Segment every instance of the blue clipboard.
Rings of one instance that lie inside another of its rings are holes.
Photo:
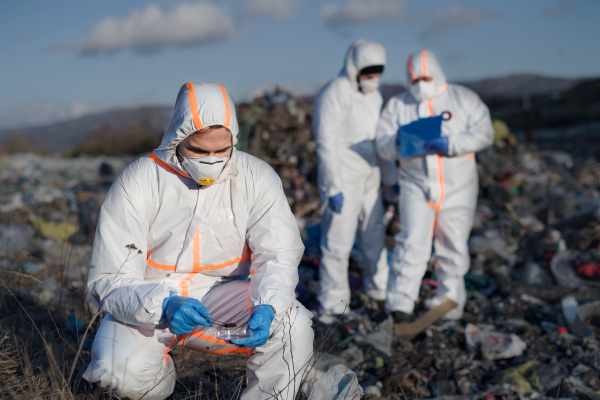
[[[400,126],[400,158],[412,157],[432,153],[425,150],[424,147],[425,143],[441,137],[441,125],[443,120],[447,120],[444,112],[441,115],[437,116],[418,119],[406,125]]]

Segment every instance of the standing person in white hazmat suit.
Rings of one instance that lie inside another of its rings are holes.
[[[426,50],[410,56],[408,60],[408,90],[392,98],[383,110],[377,133],[377,149],[380,156],[388,160],[399,160],[401,147],[400,133],[406,125],[425,122],[421,135],[435,138],[424,144],[426,154],[403,158],[399,169],[401,230],[396,236],[396,245],[388,285],[386,308],[392,312],[397,322],[407,319],[412,313],[419,294],[421,281],[426,271],[433,243],[438,262],[438,287],[436,296],[425,304],[428,308],[434,307],[446,300],[452,300],[459,305],[444,316],[448,319],[458,319],[462,317],[466,296],[463,276],[468,272],[470,261],[467,242],[472,227],[478,191],[478,175],[474,153],[492,145],[494,135],[488,108],[474,92],[460,85],[448,84],[441,68],[432,52]],[[427,117],[439,118],[438,124],[427,124]],[[443,113],[446,120],[440,121]]]
[[[187,83],[180,89],[172,118],[160,146],[149,156],[135,161],[115,180],[101,209],[88,279],[89,290],[106,313],[92,346],[92,360],[83,376],[86,380],[123,398],[164,399],[172,393],[175,383],[175,366],[169,352],[175,345],[206,353],[247,356],[247,387],[240,398],[249,400],[278,398],[293,399],[299,388],[304,369],[313,349],[312,314],[294,299],[298,278],[297,268],[304,249],[295,219],[289,208],[280,179],[268,164],[233,147],[237,142],[238,126],[233,102],[222,85],[214,83]],[[249,328],[252,337],[230,340],[218,333],[226,324]]]
[[[376,129],[382,104],[382,97],[378,90],[379,80],[386,62],[385,49],[380,44],[359,39],[351,45],[347,53],[344,67],[338,76],[325,86],[315,100],[313,126],[319,160],[318,169],[318,183],[323,205],[321,246],[322,258],[319,274],[320,288],[318,297],[324,314],[340,314],[349,311],[350,293],[348,274],[349,257],[357,233],[363,254],[364,284],[366,293],[375,300],[385,300],[388,270],[385,243],[385,228],[383,224],[383,207],[380,193],[381,173],[387,185],[397,184],[393,163],[379,160],[375,147]]]

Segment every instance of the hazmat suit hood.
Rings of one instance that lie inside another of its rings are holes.
[[[381,44],[364,40],[358,40],[353,42],[349,48],[345,60],[345,64],[339,75],[344,76],[350,81],[354,88],[358,91],[359,87],[357,80],[358,75],[361,70],[369,66],[382,65],[386,65],[386,56],[385,49]]]
[[[431,51],[425,50],[410,55],[408,59],[407,68],[407,86],[410,92],[417,102],[426,101],[438,95],[445,87],[447,82],[444,73],[439,64],[435,56]],[[416,84],[411,83],[417,78],[433,78],[429,82],[421,80]]]
[[[181,87],[177,96],[172,118],[165,132],[160,146],[156,149],[151,157],[155,157],[177,171],[187,176],[176,155],[176,148],[186,138],[197,131],[210,126],[221,125],[231,130],[233,145],[237,144],[237,137],[239,130],[234,104],[223,85],[211,82],[188,82]],[[235,164],[236,155],[234,148],[230,159],[215,183],[228,179],[237,175],[237,168]]]

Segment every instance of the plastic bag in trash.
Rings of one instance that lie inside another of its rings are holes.
[[[309,400],[340,400],[344,399],[353,400],[357,400],[362,397],[363,391],[354,372],[345,366],[340,364],[329,369],[329,371],[319,378],[312,389]]]
[[[380,351],[388,356],[392,356],[392,338],[394,327],[394,325],[392,317],[388,317],[385,321],[381,323],[379,328],[377,331],[365,334],[366,335],[359,335],[355,337],[355,341],[360,344],[367,344],[371,345],[376,349]]]
[[[33,221],[33,225],[37,233],[42,237],[59,241],[66,241],[78,231],[78,226],[67,222],[47,222],[40,218],[35,218]]]
[[[592,317],[596,317],[600,316],[600,301],[595,301],[593,302],[587,303],[580,306],[578,308],[574,322],[572,328],[575,333],[580,336],[589,338],[593,339],[595,335],[595,328],[587,323]]]
[[[559,286],[574,289],[579,288],[582,284],[582,280],[576,275],[571,266],[571,260],[573,256],[573,253],[567,250],[563,250],[556,253],[553,257],[550,264],[551,271],[556,281]]]
[[[554,283],[552,277],[548,271],[537,263],[529,261],[519,275],[519,280],[528,284],[542,286],[552,286]]]
[[[571,296],[562,299],[561,303],[563,315],[570,326],[574,324],[577,315],[577,312],[579,305],[575,297]]]
[[[71,333],[79,333],[83,331],[84,329],[84,323],[78,318],[73,314],[72,314],[68,316],[68,320],[65,324],[66,328],[66,332]]]
[[[482,329],[470,323],[465,328],[465,336],[468,348],[471,349],[480,343],[482,353],[487,359],[492,360],[505,359],[515,357],[521,355],[527,346],[521,338],[514,334],[505,334],[494,331],[490,329]]]
[[[0,253],[4,256],[10,252],[11,254],[18,251],[28,252],[30,239],[32,237],[33,233],[30,228],[21,226],[13,225],[8,226],[0,225]]]

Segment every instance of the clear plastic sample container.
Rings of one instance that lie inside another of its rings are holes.
[[[245,327],[236,327],[228,328],[222,327],[217,330],[216,335],[217,338],[225,341],[229,340],[233,340],[244,339],[249,338],[253,336],[253,331]]]

